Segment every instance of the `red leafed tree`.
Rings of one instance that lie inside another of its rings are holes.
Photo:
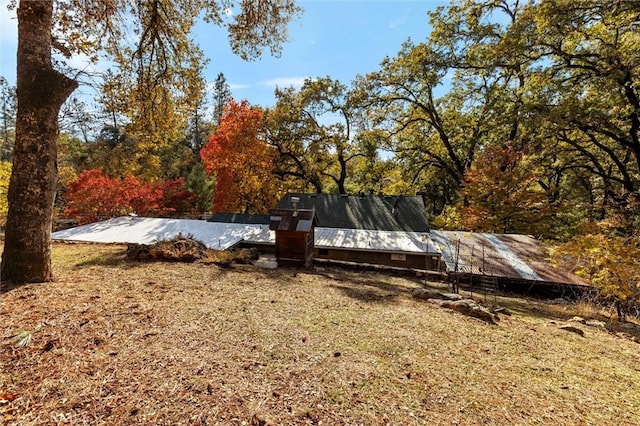
[[[156,186],[161,190],[162,195],[161,202],[161,213],[165,215],[178,214],[182,214],[196,210],[197,195],[191,192],[187,188],[186,180],[182,177],[174,180],[161,182]]]
[[[65,194],[65,199],[67,206],[64,212],[65,216],[76,219],[80,224],[88,223],[107,218],[119,216],[133,212],[142,216],[167,216],[189,212],[192,208],[195,201],[195,195],[187,191],[184,180],[180,179],[156,184],[144,181],[132,175],[128,175],[123,179],[106,177],[100,170],[89,170],[80,174],[78,179],[70,184]]]
[[[468,203],[461,211],[463,226],[471,230],[487,232],[545,234],[554,208],[548,203],[548,197],[538,184],[540,177],[536,172],[534,165],[530,163],[522,151],[517,150],[510,141],[502,146],[488,146],[478,156],[474,168],[466,172],[463,193]]]
[[[64,215],[71,218],[74,218],[81,224],[93,222],[105,217],[111,217],[126,213],[121,211],[123,202],[122,195],[117,188],[116,181],[106,176],[99,170],[89,170],[82,173],[78,176],[77,180],[69,184],[65,196],[65,200],[67,204]]]
[[[263,113],[259,108],[251,107],[246,100],[239,103],[231,100],[226,106],[216,132],[201,151],[201,157],[208,174],[216,176],[216,187],[213,206],[213,212],[248,213],[266,213],[275,203],[277,196],[273,172],[276,153],[274,149],[267,145],[264,136],[264,124]]]

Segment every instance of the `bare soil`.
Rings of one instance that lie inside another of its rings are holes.
[[[498,325],[492,325],[411,297],[412,290],[425,284],[419,278],[325,266],[307,270],[285,269],[269,270],[247,265],[218,266],[204,263],[140,262],[125,258],[126,246],[54,244],[53,253],[56,282],[3,288],[0,299],[0,422],[9,425],[89,424],[94,425],[423,425],[575,425],[640,425],[640,348],[637,324],[621,325],[606,318],[606,328],[573,323],[585,336],[559,328],[579,311],[572,305],[503,297],[486,300],[506,308],[511,315],[501,314]]]

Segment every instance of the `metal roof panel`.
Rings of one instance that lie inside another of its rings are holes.
[[[318,227],[315,234],[315,244],[317,247],[391,252],[440,254],[427,233],[409,232],[379,231],[372,230],[329,228]]]

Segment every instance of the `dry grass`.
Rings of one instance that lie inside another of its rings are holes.
[[[558,324],[573,314],[571,308],[515,299],[498,299],[514,313],[493,326],[411,298],[411,290],[421,285],[418,280],[363,271],[348,271],[326,267],[313,270],[262,270],[248,265],[224,269],[205,264],[137,263],[124,259],[125,246],[54,245],[55,282],[15,288],[0,294],[2,326],[0,330],[0,418],[8,425],[54,424],[129,425],[185,424],[260,425],[314,424],[335,425],[488,424],[631,425],[640,423],[640,345],[622,335],[600,328],[583,326],[585,337],[559,329]],[[28,346],[18,347],[18,333],[31,333]]]

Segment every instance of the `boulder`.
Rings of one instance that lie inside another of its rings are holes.
[[[606,328],[606,324],[604,321],[594,320],[586,320],[584,324],[588,326],[593,327]]]
[[[426,300],[432,299],[453,301],[462,300],[463,296],[453,293],[445,293],[434,290],[422,288],[417,288],[412,291],[412,296],[419,299]]]
[[[496,315],[488,309],[480,305],[472,299],[461,299],[463,300],[445,301],[439,303],[442,307],[451,309],[468,316],[476,318],[491,324],[495,324],[499,319],[497,315]]]
[[[507,316],[511,316],[511,313],[507,308],[503,307],[499,307],[493,310],[494,315],[495,314],[502,314]]]

